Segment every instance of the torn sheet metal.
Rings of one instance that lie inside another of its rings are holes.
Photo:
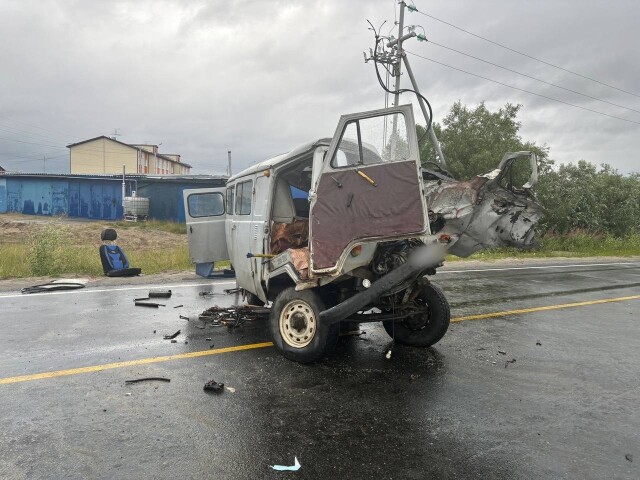
[[[527,247],[533,244],[536,225],[543,213],[542,207],[537,203],[531,189],[537,179],[537,169],[533,169],[531,179],[522,188],[504,187],[504,177],[513,161],[524,156],[532,156],[529,151],[505,155],[498,169],[492,171],[485,175],[477,176],[468,181],[438,178],[425,173],[425,194],[429,211],[432,233],[449,234],[452,240],[447,252],[457,256],[466,257],[477,251],[488,248],[504,246]]]

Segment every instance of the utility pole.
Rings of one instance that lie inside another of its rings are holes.
[[[43,155],[43,172],[46,173],[46,157],[47,156]]]
[[[398,26],[398,36],[396,40],[392,38],[385,46],[391,50],[390,54],[384,51],[380,54],[373,52],[370,58],[365,57],[366,62],[373,60],[380,63],[386,63],[392,65],[394,69],[395,87],[396,92],[400,91],[400,84],[402,64],[404,64],[410,79],[412,86],[412,90],[416,93],[419,105],[426,120],[433,121],[429,116],[426,105],[420,93],[418,85],[403,47],[403,42],[416,36],[415,32],[404,34],[404,14],[407,7],[406,2],[403,0],[399,2],[400,6],[400,10]],[[437,153],[439,162],[442,167],[446,169],[446,162],[432,124],[429,130],[429,135]],[[397,123],[397,117],[394,115],[393,124],[393,139],[396,135]],[[394,94],[394,106],[399,106],[399,93]]]
[[[231,151],[228,151],[228,162],[227,173],[228,177],[231,177],[232,173],[232,166],[231,155]]]

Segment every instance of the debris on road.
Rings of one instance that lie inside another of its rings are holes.
[[[134,302],[135,307],[136,306],[140,306],[147,307],[158,308],[161,306],[166,306],[165,304],[161,304],[153,302],[147,302],[140,300]]]
[[[209,349],[213,349],[215,346],[215,344],[211,344],[209,347]]]
[[[184,306],[185,305],[181,304],[173,307],[175,309],[180,308]]]
[[[131,396],[132,395],[131,392],[127,392],[126,394],[125,392],[125,396]]]
[[[75,280],[63,279],[59,279],[48,283],[26,287],[21,289],[21,294],[27,294],[67,290],[71,290],[84,288],[88,280],[82,279]]]
[[[301,465],[298,460],[297,457],[294,457],[294,465],[292,466],[272,465],[271,468],[278,471],[296,471],[300,469]]]
[[[388,360],[391,359],[392,355],[392,349],[388,349],[385,354],[385,358]]]
[[[210,341],[213,339],[209,337],[207,337],[206,339],[205,337],[205,341]]]
[[[237,328],[247,321],[255,320],[261,317],[267,317],[271,311],[268,307],[264,307],[244,305],[236,305],[229,307],[220,307],[216,305],[206,310],[199,315],[199,319],[205,321],[210,321],[214,325],[225,325],[231,328]]]
[[[498,353],[502,355],[506,355],[506,351],[498,350]]]
[[[225,294],[230,295],[234,294],[241,293],[242,289],[240,288],[233,288],[231,289],[227,289],[223,290]]]
[[[181,315],[179,315],[179,318],[185,320],[189,321],[191,319],[187,316]]]
[[[410,381],[413,382],[420,378],[420,375],[418,374],[411,374],[410,377]]]
[[[536,342],[536,346],[542,346],[542,344],[539,340],[537,341]]]
[[[236,391],[236,389],[232,387],[226,387],[227,390],[231,393],[235,393]]]
[[[214,380],[211,380],[206,383],[205,382],[204,389],[206,391],[210,391],[216,393],[221,393],[224,389],[224,383],[219,383]]]
[[[633,462],[633,455],[631,454],[626,454],[625,457],[626,460],[630,462]]]
[[[172,291],[169,289],[153,289],[149,291],[149,298],[170,298],[172,295]]]
[[[226,295],[223,293],[219,293],[207,291],[201,291],[200,293],[199,291],[199,296],[204,297],[210,297],[215,296]]]
[[[143,378],[128,380],[125,381],[125,384],[131,384],[148,381],[157,381],[168,382],[172,381],[168,378],[162,377],[145,377]]]
[[[176,339],[172,339],[171,342],[172,343],[177,343],[177,340]]]
[[[179,330],[174,333],[170,335],[164,335],[164,338],[165,340],[170,339],[175,339],[179,334],[180,336],[181,330]]]
[[[514,358],[511,360],[507,360],[505,363],[505,368],[509,367],[508,366],[508,364],[512,363],[516,363],[516,359]]]

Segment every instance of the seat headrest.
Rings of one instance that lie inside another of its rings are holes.
[[[117,235],[116,230],[111,228],[107,228],[102,231],[101,236],[101,240],[104,241],[114,241],[117,239]]]

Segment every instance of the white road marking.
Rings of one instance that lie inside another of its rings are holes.
[[[640,262],[611,262],[609,263],[577,264],[565,265],[554,265],[532,266],[515,267],[495,268],[474,269],[454,270],[443,270],[438,272],[438,274],[459,273],[479,272],[496,271],[522,270],[533,269],[542,269],[565,268],[585,267],[617,265],[640,265]]]
[[[109,288],[94,289],[90,288],[86,289],[68,291],[50,292],[46,292],[30,294],[18,294],[0,295],[0,299],[9,298],[26,298],[44,295],[50,296],[57,295],[91,293],[109,292],[133,290],[143,290],[156,287],[169,288],[180,288],[195,287],[217,285],[225,285],[236,284],[236,281],[217,281],[213,280],[209,283],[179,284],[174,285],[154,284]],[[601,263],[579,264],[530,266],[495,268],[474,269],[452,270],[443,270],[438,272],[438,274],[450,274],[469,273],[503,271],[537,269],[546,269],[569,268],[619,265],[638,266],[640,262],[611,262],[607,263]]]
[[[27,298],[44,295],[48,296],[70,294],[94,293],[136,290],[143,290],[153,288],[182,288],[206,286],[236,284],[236,281],[213,281],[209,283],[177,284],[173,285],[157,284],[151,284],[145,285],[120,287],[114,288],[86,289],[67,291],[47,292],[28,294],[18,294],[0,295],[0,299],[9,298]]]

